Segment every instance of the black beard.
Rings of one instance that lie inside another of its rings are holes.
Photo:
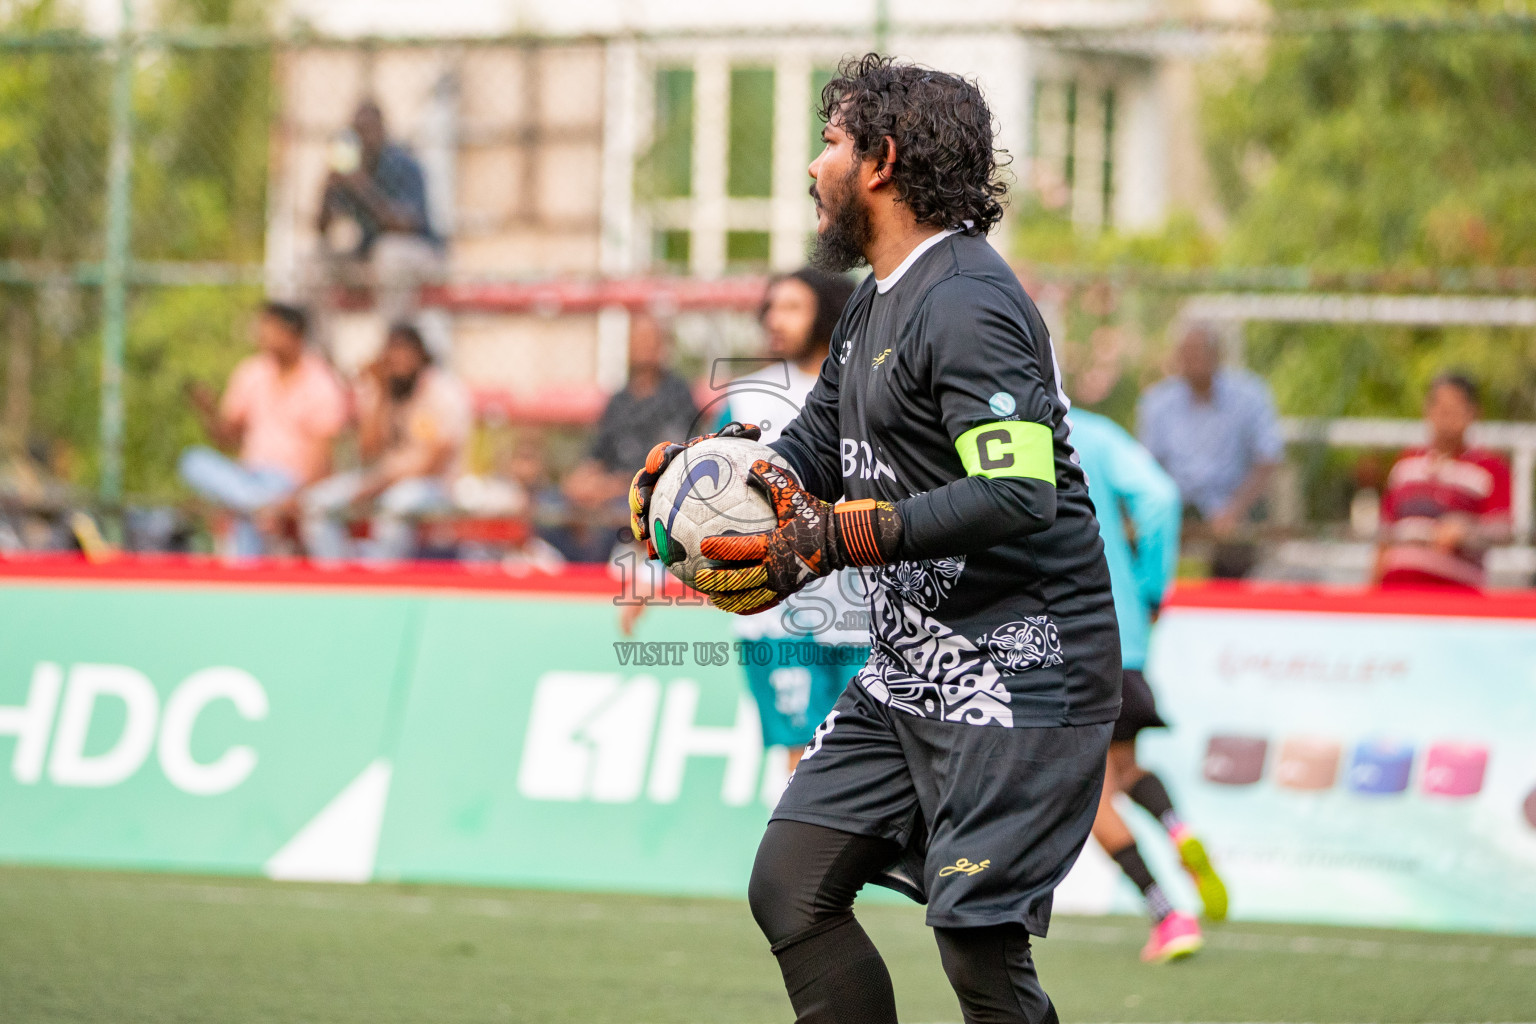
[[[420,376],[420,370],[406,377],[387,377],[387,386],[391,399],[397,402],[403,402],[409,399],[414,392]]]
[[[808,258],[813,267],[829,273],[844,273],[867,264],[865,251],[872,234],[872,227],[867,207],[857,201],[853,188],[854,175],[850,173],[844,181],[836,205],[829,205],[824,198],[821,205],[829,214],[829,224],[825,230],[817,233]]]

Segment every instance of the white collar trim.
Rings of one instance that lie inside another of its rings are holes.
[[[915,262],[928,250],[946,238],[960,232],[960,227],[953,227],[939,232],[925,239],[917,245],[899,265],[884,279],[876,278],[875,283],[878,294],[884,294],[894,287]]]

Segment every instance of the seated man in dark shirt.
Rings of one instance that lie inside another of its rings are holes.
[[[419,288],[442,274],[444,258],[442,242],[431,224],[425,179],[419,162],[407,149],[389,139],[382,113],[375,101],[365,100],[354,115],[350,133],[333,143],[330,171],[326,179],[316,226],[321,237],[321,255],[311,284],[327,291],[336,284],[373,287],[377,310],[386,323],[405,322],[415,315]],[[322,306],[327,296],[316,296]]]
[[[610,399],[598,422],[596,435],[588,456],[567,474],[561,487],[568,506],[569,525],[546,536],[569,561],[604,561],[614,547],[614,530],[627,521],[627,508],[623,500],[634,470],[657,442],[674,437],[690,437],[700,432],[699,413],[686,380],[668,368],[672,340],[667,326],[651,314],[636,314],[631,318],[627,384]]]

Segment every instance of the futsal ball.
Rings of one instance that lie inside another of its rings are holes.
[[[749,482],[752,463],[763,459],[788,470],[788,462],[767,446],[742,438],[716,438],[696,443],[676,456],[653,489],[650,505],[651,535],[659,557],[674,576],[689,586],[709,561],[699,554],[700,540],[711,535],[758,533],[776,527],[776,516],[764,493]]]

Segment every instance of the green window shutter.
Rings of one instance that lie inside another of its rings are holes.
[[[691,234],[686,230],[658,230],[653,233],[653,261],[659,267],[676,273],[685,273],[688,269],[691,252]]]
[[[769,197],[772,192],[774,116],[774,71],[769,68],[732,68],[730,76],[729,122],[727,177],[727,194],[733,197]]]
[[[734,270],[756,270],[766,268],[769,260],[770,248],[770,237],[767,232],[755,231],[729,231],[726,236],[726,255],[728,267]]]
[[[687,197],[692,191],[693,118],[694,114],[694,72],[690,69],[658,69],[655,78],[655,111],[654,140],[649,159],[649,183],[652,194],[658,197]]]

